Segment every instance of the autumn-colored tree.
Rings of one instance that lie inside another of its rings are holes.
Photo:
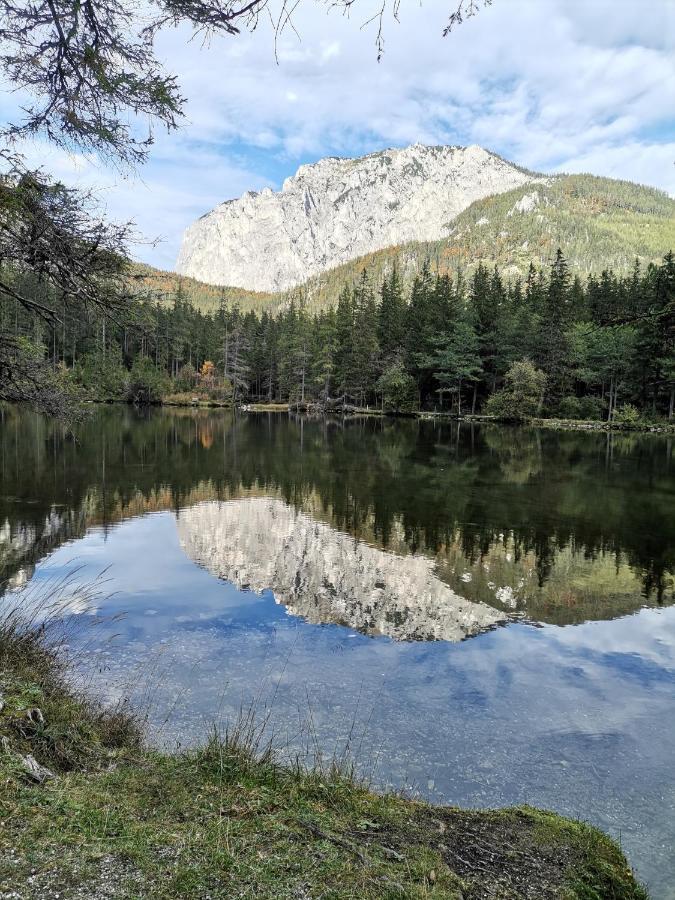
[[[200,371],[200,376],[203,382],[208,384],[212,384],[215,376],[215,364],[210,360],[206,360],[203,364]]]

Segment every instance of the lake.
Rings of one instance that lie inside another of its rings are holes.
[[[99,407],[73,432],[34,413],[14,408],[0,410],[0,581],[7,604],[64,576],[87,582],[105,572],[96,605],[108,624],[93,630],[80,664],[94,686],[111,698],[129,694],[148,709],[154,740],[168,747],[191,745],[253,704],[284,756],[349,758],[378,787],[401,788],[435,802],[481,807],[528,803],[591,821],[617,838],[655,899],[675,898],[675,475],[674,440],[665,436],[566,432],[413,420],[309,420],[285,414],[110,407]],[[83,622],[94,616],[75,600],[72,611]]]

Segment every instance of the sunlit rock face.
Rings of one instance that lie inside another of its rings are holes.
[[[476,200],[541,180],[479,147],[432,147],[416,144],[403,149],[389,149],[356,159],[325,158],[314,164],[301,166],[295,175],[285,180],[281,191],[246,192],[241,198],[224,202],[192,224],[185,233],[175,270],[209,283],[266,291],[284,290],[305,281],[309,277],[375,250],[409,241],[437,240],[447,236],[451,220]]]
[[[248,498],[230,501],[202,503],[181,512],[178,522],[179,539],[186,554],[213,574],[234,583],[238,588],[259,591],[270,588],[291,613],[314,623],[340,623],[368,634],[382,634],[397,640],[435,640],[458,641],[477,634],[506,620],[505,614],[485,604],[464,600],[435,575],[433,560],[419,556],[399,556],[380,550],[300,513],[277,498]]]

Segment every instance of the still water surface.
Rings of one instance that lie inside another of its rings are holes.
[[[11,593],[24,583],[38,586],[79,566],[78,579],[89,579],[108,569],[101,614],[126,613],[112,637],[101,635],[94,675],[108,693],[150,694],[155,739],[170,746],[191,744],[254,700],[280,745],[310,755],[348,752],[377,785],[403,787],[437,802],[484,807],[528,802],[592,821],[618,838],[656,899],[675,898],[675,611],[675,461],[672,441],[665,437],[569,433],[409,421],[309,421],[281,415],[178,410],[139,411],[99,407],[74,435],[33,413],[4,409],[0,423],[0,585]]]

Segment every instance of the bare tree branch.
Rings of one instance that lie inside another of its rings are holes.
[[[153,142],[153,124],[174,130],[182,119],[184,102],[175,76],[165,72],[154,51],[155,36],[163,27],[187,24],[206,39],[218,34],[237,36],[243,29],[255,30],[264,11],[270,17],[276,40],[288,26],[295,30],[293,15],[302,2],[319,3],[349,16],[363,6],[362,0],[148,0],[154,15],[144,16],[136,0],[0,0],[0,67],[9,83],[34,98],[23,110],[24,118],[4,129],[5,138],[14,139],[43,134],[55,145],[94,153],[123,166],[143,163]],[[386,16],[397,22],[402,0],[381,0],[378,9],[361,24],[362,29],[376,23],[375,43],[378,60],[383,54]],[[457,4],[443,33],[448,34],[453,27],[477,13],[480,5],[489,5],[493,0],[451,0]],[[138,117],[147,119],[147,136],[138,135]]]
[[[54,319],[57,314],[46,298],[57,298],[61,304],[110,311],[121,308],[129,296],[126,277],[128,271],[127,244],[132,235],[131,226],[109,224],[92,213],[93,198],[90,194],[72,189],[51,180],[42,173],[24,170],[16,158],[0,153],[9,168],[0,177],[0,258],[2,265],[0,292],[20,303],[25,309],[47,319]]]
[[[451,14],[447,24],[443,31],[443,36],[447,36],[451,33],[455,26],[461,25],[465,20],[474,16],[478,13],[481,7],[490,6],[493,0],[459,0],[456,8]]]
[[[42,349],[32,344],[24,338],[11,336],[0,332],[0,402],[27,402],[52,416],[63,419],[72,418],[74,407],[72,391],[67,384],[53,369],[44,356]]]

